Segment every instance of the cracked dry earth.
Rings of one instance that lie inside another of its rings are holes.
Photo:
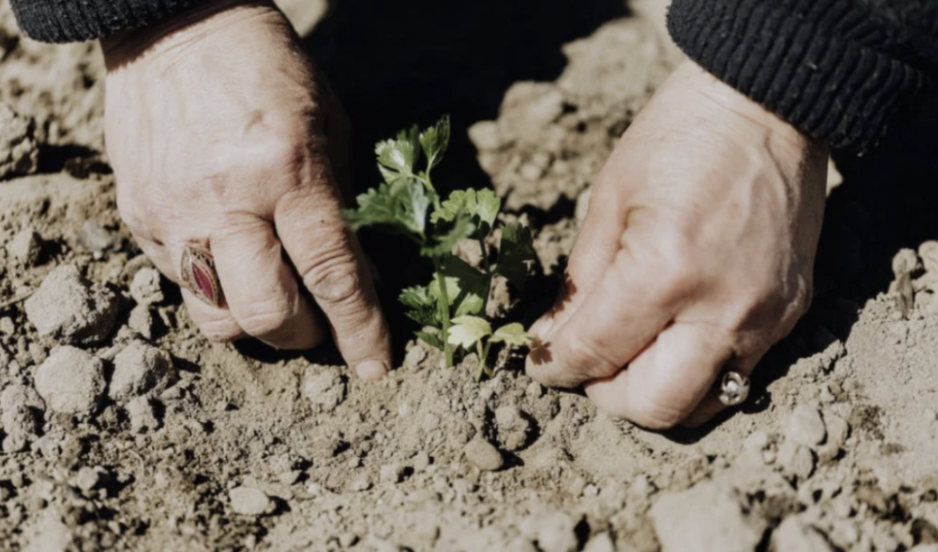
[[[117,218],[112,174],[103,155],[101,66],[93,46],[46,47],[19,37],[7,3],[0,2],[0,404],[0,550],[281,550],[605,552],[697,551],[938,551],[938,242],[885,243],[872,207],[851,195],[851,170],[831,196],[831,214],[815,309],[763,363],[749,405],[703,430],[653,434],[599,413],[582,395],[547,390],[518,372],[519,358],[508,358],[494,379],[476,385],[471,365],[441,370],[439,354],[411,341],[399,369],[378,385],[357,382],[328,353],[288,357],[206,342],[193,327],[176,291],[144,259]],[[611,21],[563,49],[569,63],[555,82],[518,82],[506,92],[499,117],[464,128],[478,152],[478,162],[514,214],[534,227],[541,274],[550,279],[572,246],[592,179],[614,142],[677,59],[660,30],[660,2],[640,2],[629,16]],[[887,253],[856,260],[872,244]]]

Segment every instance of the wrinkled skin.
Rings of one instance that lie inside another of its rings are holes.
[[[119,211],[142,249],[165,275],[178,283],[182,249],[188,241],[208,246],[213,253],[226,304],[217,309],[182,291],[190,316],[208,337],[224,341],[251,335],[281,349],[308,349],[320,343],[330,329],[345,360],[365,379],[378,379],[387,372],[390,360],[389,335],[360,246],[341,220],[342,203],[335,176],[343,171],[341,134],[324,132],[341,130],[341,115],[326,86],[298,45],[297,38],[281,13],[269,2],[211,2],[163,25],[110,39],[102,43],[107,66],[106,133],[108,152],[117,179]]]
[[[689,61],[674,72],[622,138],[594,185],[586,219],[568,264],[565,289],[553,308],[531,329],[540,340],[527,361],[528,374],[546,385],[566,387],[584,386],[589,397],[603,410],[650,428],[665,429],[680,423],[699,425],[722,409],[713,386],[724,367],[749,375],[768,348],[789,333],[810,302],[813,268],[824,208],[828,152],[826,146],[815,142]]]

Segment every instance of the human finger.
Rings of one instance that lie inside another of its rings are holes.
[[[313,310],[312,305],[299,291],[296,275],[283,257],[281,244],[269,222],[250,214],[228,216],[221,229],[212,236],[211,249],[228,308],[237,323],[245,333],[278,348],[300,350],[312,348],[322,342],[324,331]]]
[[[727,362],[734,357],[732,342],[727,334],[708,325],[691,323],[675,323],[659,333],[655,342],[633,359],[626,369],[610,377],[589,381],[584,386],[586,392],[599,408],[615,416],[627,419],[639,425],[652,429],[667,429],[679,423],[692,413],[712,388]]]
[[[336,344],[348,365],[362,378],[368,380],[380,379],[389,371],[391,358],[389,333],[363,253],[356,239],[346,227],[341,215],[341,201],[328,173],[328,168],[320,167],[316,182],[285,194],[278,203],[275,212],[275,226],[280,239],[301,279],[328,320]]]
[[[612,376],[620,370],[651,342],[672,318],[683,295],[679,282],[670,280],[661,274],[659,262],[650,258],[636,259],[628,248],[623,248],[574,313],[559,328],[556,324],[551,328],[548,338],[537,343],[527,361],[527,371],[530,376],[548,386],[575,387],[588,380]]]

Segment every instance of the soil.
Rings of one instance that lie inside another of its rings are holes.
[[[334,351],[287,356],[254,344],[212,344],[198,334],[172,285],[158,277],[119,221],[102,139],[103,69],[94,45],[45,46],[20,37],[7,3],[0,0],[0,179],[0,549],[34,551],[147,550],[506,550],[552,552],[938,550],[938,244],[932,187],[938,171],[933,153],[935,109],[922,105],[878,152],[863,159],[837,159],[844,183],[831,191],[813,311],[760,365],[750,402],[702,429],[652,433],[602,414],[582,395],[546,389],[524,376],[518,355],[507,358],[495,378],[477,385],[471,358],[453,370],[441,369],[438,353],[406,338],[413,327],[395,320],[402,365],[380,384],[362,384],[336,363]],[[511,317],[535,319],[572,246],[592,179],[617,138],[680,57],[663,32],[663,1],[649,0],[610,10],[607,3],[575,2],[576,6],[599,5],[597,20],[575,20],[581,36],[526,36],[533,26],[519,23],[519,42],[562,46],[538,63],[506,65],[470,89],[415,86],[413,100],[384,118],[365,116],[401,100],[399,75],[363,88],[354,73],[334,80],[364,141],[393,132],[398,117],[432,117],[438,107],[455,112],[454,165],[467,168],[455,181],[492,184],[511,212],[536,230],[538,292],[511,304]],[[338,7],[309,38],[311,45],[342,43],[350,19]],[[449,84],[481,75],[486,65],[477,59],[438,79]],[[383,82],[390,83],[391,99],[364,99]],[[322,65],[333,75],[341,60],[326,49]],[[568,12],[548,9],[540,17],[564,20]]]

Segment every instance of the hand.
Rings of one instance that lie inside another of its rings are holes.
[[[106,141],[118,184],[118,209],[142,249],[165,275],[178,283],[181,254],[186,243],[196,242],[211,249],[226,302],[220,308],[206,304],[184,289],[183,295],[191,317],[208,337],[227,341],[250,335],[284,349],[309,349],[324,339],[324,325],[301,286],[305,286],[324,314],[344,359],[365,379],[377,379],[387,372],[390,359],[389,336],[360,247],[341,219],[342,201],[333,176],[339,169],[333,149],[344,144],[326,141],[324,126],[336,131],[338,118],[325,84],[301,50],[287,20],[271,3],[214,1],[163,25],[104,42],[107,69]]]
[[[723,407],[711,390],[725,365],[747,376],[770,346],[789,333],[810,302],[813,266],[823,215],[828,147],[816,142],[690,62],[685,62],[665,83],[623,137],[594,185],[586,219],[568,264],[566,288],[552,310],[531,329],[540,342],[527,361],[528,374],[546,385],[569,387],[584,385],[587,394],[601,409],[652,429],[664,429],[682,422],[692,426],[705,422]]]

